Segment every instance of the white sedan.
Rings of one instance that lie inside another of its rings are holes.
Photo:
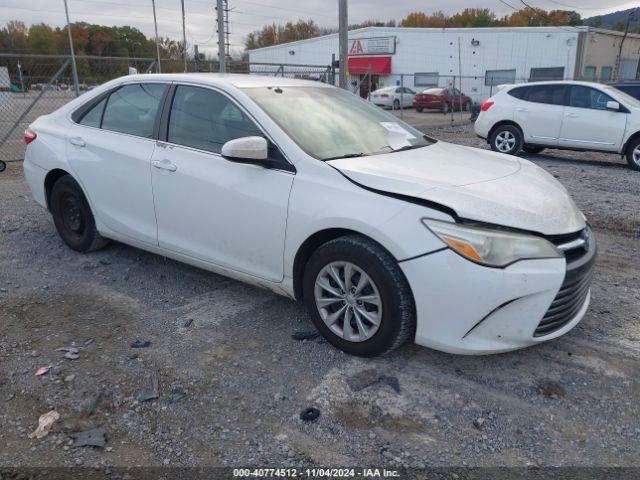
[[[370,97],[371,102],[378,106],[395,110],[400,109],[400,107],[407,108],[412,107],[414,97],[416,93],[411,88],[395,86],[393,87],[385,87],[371,92]]]
[[[50,211],[59,235],[74,251],[89,252],[105,246],[111,239],[213,271],[303,301],[319,331],[335,346],[354,355],[371,356],[391,351],[408,340],[448,352],[467,354],[502,352],[532,345],[565,334],[581,320],[587,310],[596,246],[585,219],[562,186],[553,177],[526,160],[487,151],[453,145],[430,138],[351,93],[317,82],[260,76],[204,74],[131,75],[104,84],[49,115],[38,118],[24,134],[28,146],[24,163],[25,176],[36,200]]]

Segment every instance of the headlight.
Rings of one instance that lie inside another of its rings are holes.
[[[485,265],[495,267],[503,267],[522,259],[557,258],[564,256],[552,243],[543,238],[529,235],[478,227],[463,226],[458,224],[429,219],[422,219],[423,223],[437,236],[455,252],[472,261]]]

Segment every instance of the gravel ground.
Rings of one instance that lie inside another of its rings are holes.
[[[0,183],[0,466],[341,466],[637,466],[640,455],[640,298],[640,220],[638,216],[639,173],[630,171],[617,156],[552,151],[528,157],[560,179],[592,222],[600,245],[590,311],[574,330],[559,339],[522,351],[485,357],[459,357],[409,345],[385,358],[368,360],[346,356],[316,336],[302,305],[268,292],[117,243],[90,255],[77,254],[61,244],[49,215],[32,201],[18,162],[10,164]],[[433,136],[458,143],[484,147],[469,125],[432,129]],[[105,447],[74,447],[71,433],[105,427]],[[28,439],[41,414],[55,409],[61,416],[45,438]],[[298,415],[306,407],[317,407],[321,413],[316,422],[304,423]],[[65,359],[64,347],[77,348],[77,359]],[[48,374],[38,377],[34,374],[41,366],[52,366]],[[152,342],[147,348],[131,348],[135,340]]]

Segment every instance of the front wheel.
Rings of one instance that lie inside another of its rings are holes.
[[[445,114],[449,113],[450,109],[449,105],[448,103],[444,103],[442,107],[442,113]]]
[[[65,175],[57,180],[51,191],[50,200],[50,208],[56,228],[60,236],[67,245],[74,250],[84,253],[100,249],[107,244],[108,240],[100,236],[96,229],[94,218],[87,200],[79,184],[69,175]]]
[[[420,113],[421,112],[423,111],[423,108],[421,107],[416,107],[416,111]]]
[[[627,149],[626,156],[629,167],[635,170],[640,171],[640,138],[636,138],[636,139],[632,141],[629,145]]]
[[[503,125],[496,127],[490,138],[490,145],[492,150],[506,154],[515,155],[522,149],[523,141],[523,137],[521,131],[515,125]]]
[[[414,336],[416,320],[415,306],[409,285],[396,260],[376,242],[358,235],[350,235],[327,242],[313,253],[306,266],[303,281],[303,292],[304,300],[315,326],[332,345],[350,354],[367,357],[385,354],[395,349]]]

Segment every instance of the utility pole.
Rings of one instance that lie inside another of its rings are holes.
[[[155,3],[155,0],[152,0],[153,15],[155,31],[155,38],[157,58],[157,73],[161,73],[160,49],[159,44],[158,30]]]
[[[613,78],[615,81],[619,81],[620,70],[621,60],[622,51],[624,42],[628,34],[629,27],[631,22],[635,15],[636,11],[635,9],[630,11],[628,15],[623,36],[620,42],[618,54],[616,60],[614,73]]]
[[[75,92],[77,98],[79,95],[79,85],[77,69],[76,61],[70,22],[68,9],[67,0],[64,0],[64,4],[66,17],[68,34],[70,47],[70,51],[72,63],[72,73],[74,85]]]
[[[339,88],[348,89],[348,15],[347,0],[339,0]]]
[[[217,4],[216,8],[217,12],[217,23],[218,43],[218,47],[219,71],[222,73],[226,73],[226,59],[225,36],[224,2],[224,0],[217,0]]]
[[[186,74],[187,70],[187,44],[186,39],[185,16],[185,11],[184,0],[181,0],[182,16],[182,20],[183,42],[183,65],[184,71]]]

